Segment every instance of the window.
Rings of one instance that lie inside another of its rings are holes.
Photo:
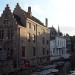
[[[35,56],[36,55],[35,48],[34,46],[33,48],[33,56]]]
[[[13,49],[10,49],[10,54],[12,59],[13,53]]]
[[[61,49],[59,47],[58,51],[59,49],[59,55],[61,55]]]
[[[11,39],[12,39],[14,35],[14,31],[12,29],[11,31],[11,36],[10,34]]]
[[[58,39],[58,47],[60,45],[60,41]]]
[[[7,48],[7,59],[12,59],[13,57],[13,49],[9,48]]]
[[[35,32],[36,27],[34,24],[34,30]]]
[[[44,28],[43,30],[42,30],[44,34],[45,32]]]
[[[55,54],[55,48],[53,48],[53,54]]]
[[[48,56],[49,52],[47,49],[47,54]]]
[[[8,19],[4,19],[4,24],[8,25]]]
[[[16,68],[17,66],[17,61],[15,60],[13,60],[13,68]]]
[[[12,39],[13,37],[13,31],[10,29],[8,29],[7,32],[7,39]]]
[[[34,34],[32,37],[33,42],[35,42],[36,38]]]
[[[25,57],[25,47],[23,45],[22,50],[22,57]]]
[[[30,32],[28,35],[28,40],[30,43],[31,36]]]
[[[45,48],[43,48],[43,55],[45,55]]]
[[[3,39],[4,34],[4,30],[0,30],[0,39]]]
[[[62,50],[62,54],[64,54],[63,49]]]
[[[40,35],[40,32],[38,32],[38,35]]]
[[[47,46],[49,42],[48,41],[47,39]]]
[[[7,48],[7,59],[10,59],[10,48]]]
[[[45,42],[45,38],[43,36],[42,41],[43,45]]]
[[[8,39],[11,39],[10,34],[11,36],[11,34],[10,30],[7,30],[7,35]]]
[[[31,28],[31,23],[29,23],[29,28]]]
[[[8,17],[9,19],[7,12],[4,17],[5,19],[4,20],[4,24],[6,24],[7,26],[8,22]]]
[[[3,48],[0,48],[0,52],[2,49]]]

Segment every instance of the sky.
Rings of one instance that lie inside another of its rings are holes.
[[[51,27],[52,27],[52,24],[57,30],[59,25],[59,27],[61,32],[64,34],[68,33],[70,35],[75,35],[75,0],[0,0],[0,15],[2,13],[7,3],[8,5],[9,3],[9,6],[11,10],[12,11],[13,11],[16,5],[16,3],[20,3],[19,4],[23,10],[24,9],[26,12],[28,8],[28,6],[31,6],[32,14],[34,16],[40,20],[44,23],[45,23],[45,18],[48,18],[48,26]]]

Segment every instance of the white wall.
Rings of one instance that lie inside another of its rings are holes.
[[[58,59],[58,58],[66,56],[65,57],[66,59],[67,53],[66,49],[67,51],[66,46],[66,39],[62,36],[63,37],[59,36],[56,36],[55,39],[50,41],[50,58],[54,60],[54,59]]]

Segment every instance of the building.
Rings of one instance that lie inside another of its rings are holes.
[[[75,36],[70,36],[71,42],[71,52],[70,50],[71,56],[70,57],[71,67],[72,69],[75,68],[75,59],[74,61],[75,57]]]
[[[71,53],[75,53],[75,36],[70,36],[71,42]]]
[[[54,40],[50,41],[50,55],[51,55],[50,59],[54,60],[59,59],[62,57],[65,57],[66,53],[66,40],[62,37],[56,36]]]
[[[54,39],[50,40],[50,59],[51,61],[58,60],[62,58],[67,58],[68,57],[67,53],[66,42],[66,38],[62,35],[61,34],[59,29],[58,27],[58,31],[57,34]]]
[[[11,11],[8,5],[6,6],[4,11],[3,12],[3,13],[0,18],[0,56],[3,57],[5,56],[5,58],[2,58],[1,62],[0,60],[1,65],[3,65],[1,69],[1,73],[3,70],[3,73],[6,72],[4,73],[18,69],[19,69],[23,68],[22,69],[26,68],[26,63],[29,63],[29,65],[38,67],[40,65],[48,64],[49,62],[49,40],[50,42],[48,27],[48,22],[47,17],[45,23],[46,25],[43,24],[40,20],[33,16],[32,15],[31,7],[28,7],[28,11],[27,12],[22,9],[21,8],[17,2],[17,4],[13,12],[13,14]],[[6,63],[6,68],[5,66]],[[4,69],[3,67],[4,65]]]
[[[1,70],[0,75],[1,73],[5,73],[10,72],[10,69],[12,71],[18,68],[18,64],[19,58],[18,57],[19,43],[19,35],[20,31],[19,33],[19,28],[17,24],[16,25],[16,20],[14,18],[13,14],[12,14],[10,9],[8,5],[5,7],[5,9],[2,14],[0,18],[0,72]]]
[[[33,16],[32,15],[31,7],[28,7],[28,11],[26,12],[23,10],[21,8],[18,3],[15,8],[13,13],[15,18],[17,22],[19,27],[20,27],[20,39],[21,37],[20,42],[20,50],[21,50],[23,54],[21,54],[21,58],[24,59],[30,60],[30,63],[33,65],[43,64],[43,61],[45,64],[47,60],[46,59],[47,55],[48,57],[49,45],[49,34],[47,24],[48,26],[47,18],[46,21],[46,25],[45,25],[39,20]],[[25,52],[25,54],[23,53]],[[43,60],[44,58],[44,62]],[[23,55],[24,54],[24,57]]]
[[[71,36],[68,35],[70,34],[66,34],[65,36],[66,40],[66,43],[67,53],[71,54]]]
[[[50,40],[55,39],[55,37],[57,34],[57,33],[56,29],[52,26],[53,27],[49,27],[50,36]]]

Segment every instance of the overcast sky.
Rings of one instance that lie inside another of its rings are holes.
[[[52,25],[57,29],[59,24],[60,30],[62,33],[67,33],[71,35],[75,35],[75,0],[0,0],[0,13],[2,13],[7,3],[8,4],[9,4],[11,10],[13,10],[15,7],[16,3],[20,3],[18,4],[22,7],[21,8],[27,11],[29,5],[30,7],[31,5],[32,10],[32,14],[39,19],[44,23],[45,23],[45,18],[48,18],[48,23],[50,28]]]

